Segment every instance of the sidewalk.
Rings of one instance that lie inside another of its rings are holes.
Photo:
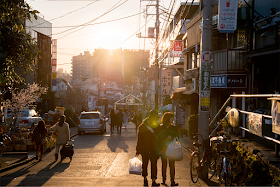
[[[27,152],[9,152],[3,153],[3,154],[0,158],[0,173],[14,168],[27,163],[35,159],[36,157],[36,151],[29,151]],[[70,130],[70,138],[71,138],[77,135],[78,129],[78,127],[71,127]],[[48,152],[45,152],[45,154],[48,154]]]

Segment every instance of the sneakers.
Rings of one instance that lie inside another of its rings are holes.
[[[148,186],[148,180],[146,179],[144,179],[144,185],[142,186]]]

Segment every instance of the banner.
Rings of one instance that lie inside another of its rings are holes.
[[[238,4],[238,0],[219,0],[218,11],[218,22],[217,27],[218,25],[218,30],[222,33],[234,33],[237,27],[237,16]]]
[[[272,120],[272,132],[278,134],[280,134],[280,124],[279,126],[280,118],[280,102],[275,100],[272,100],[271,112]]]
[[[170,41],[171,45],[173,43],[173,47],[171,52],[170,53],[170,57],[182,57],[183,55],[182,51],[184,50],[184,41],[182,40],[176,40],[175,42],[174,40],[174,44],[173,41]]]
[[[262,137],[262,120],[263,116],[261,114],[251,113],[248,115],[248,119],[247,128],[250,132],[254,134]]]

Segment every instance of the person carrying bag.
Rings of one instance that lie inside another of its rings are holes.
[[[177,146],[176,139],[180,139],[178,131],[176,127],[172,125],[174,118],[174,114],[170,112],[166,112],[161,119],[161,124],[158,135],[158,143],[160,155],[162,162],[162,178],[163,176],[162,183],[164,185],[166,185],[166,178],[167,164],[169,161],[170,172],[171,186],[178,186],[178,183],[175,182],[175,160],[177,160],[174,156],[175,150]]]

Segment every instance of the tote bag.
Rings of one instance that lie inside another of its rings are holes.
[[[183,152],[181,144],[179,142],[175,141],[179,139],[175,138],[174,139],[168,146],[166,150],[166,156],[170,159],[177,161],[181,161],[183,158]]]
[[[129,160],[129,174],[133,174],[140,175],[142,174],[142,162],[137,158],[139,157],[134,157],[134,158]]]

